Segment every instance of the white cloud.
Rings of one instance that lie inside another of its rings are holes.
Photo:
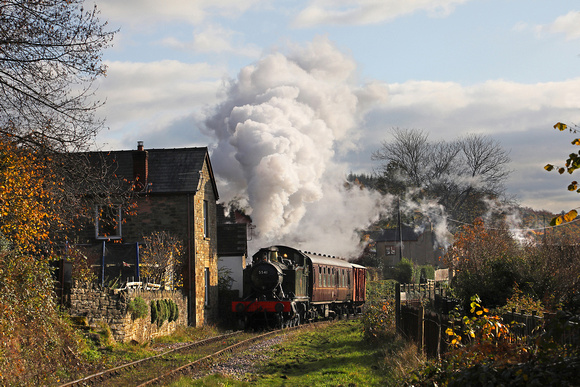
[[[454,7],[470,0],[467,0],[368,0],[312,0],[310,5],[300,12],[294,21],[294,25],[298,27],[310,27],[322,24],[355,25],[375,24],[387,21],[422,10],[428,12],[432,15],[437,16],[446,15],[453,11]]]
[[[160,43],[171,48],[186,51],[192,51],[200,53],[230,53],[254,58],[258,58],[262,50],[254,45],[244,44],[240,42],[241,34],[231,30],[226,29],[219,25],[214,24],[206,27],[205,29],[194,32],[192,41],[182,41],[173,37],[162,39]]]
[[[543,25],[537,26],[537,31],[541,33],[543,32],[554,33],[560,33],[564,34],[567,40],[572,40],[580,38],[580,11],[571,11],[565,15],[559,17],[552,23],[547,25]]]
[[[120,62],[107,62],[107,77],[101,80],[97,96],[106,100],[105,106],[98,112],[100,116],[106,117],[108,123],[113,123],[109,131],[103,133],[101,137],[120,135],[119,132],[126,131],[129,137],[134,137],[139,132],[155,130],[162,131],[174,122],[198,111],[205,105],[216,104],[218,91],[222,84],[221,80],[225,75],[225,70],[205,63],[188,64],[170,60],[150,63]],[[112,141],[106,140],[107,144]]]
[[[514,170],[508,182],[508,188],[512,194],[517,194],[522,204],[538,209],[557,211],[570,206],[577,197],[571,197],[564,192],[569,181],[559,175],[546,173],[542,167],[548,163],[562,162],[570,152],[579,150],[569,144],[572,138],[551,128],[557,122],[580,123],[580,77],[564,81],[528,84],[497,80],[466,86],[452,82],[412,81],[388,85],[389,93],[388,99],[367,116],[360,142],[360,153],[370,158],[370,154],[381,146],[379,142],[390,139],[388,129],[395,127],[424,129],[432,140],[446,140],[455,139],[466,133],[488,134],[499,141],[504,149],[510,152],[512,163],[510,168]]]
[[[538,122],[538,118],[545,120],[548,129],[557,121],[572,118],[578,120],[580,116],[580,96],[577,91],[580,87],[580,78],[560,82],[552,82],[533,84],[524,84],[501,80],[496,80],[468,86],[453,82],[413,81],[389,85],[389,100],[382,105],[383,113],[383,123],[396,120],[396,126],[410,126],[428,129],[435,129],[449,133],[456,132],[460,127],[464,130],[477,130],[489,133],[498,133],[508,131],[521,131]]]
[[[193,1],[189,0],[100,0],[98,5],[107,19],[118,21],[145,29],[154,24],[171,21],[179,21],[194,24],[200,23],[206,19],[210,13],[230,17],[236,17],[243,13],[252,7],[260,3],[269,2],[264,0],[197,0]]]

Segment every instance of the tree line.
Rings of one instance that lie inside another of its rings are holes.
[[[392,139],[382,141],[381,146],[371,155],[371,159],[380,163],[372,174],[352,174],[347,178],[351,181],[356,180],[367,187],[378,190],[383,193],[392,195],[404,201],[419,203],[431,201],[441,205],[446,216],[457,221],[457,224],[469,223],[488,212],[492,202],[498,207],[514,205],[514,198],[507,194],[505,184],[511,172],[509,168],[509,154],[498,141],[487,135],[468,134],[449,141],[442,140],[432,141],[425,130],[393,128],[390,132]]]

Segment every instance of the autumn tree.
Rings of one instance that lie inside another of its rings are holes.
[[[107,205],[129,195],[131,185],[114,178],[115,170],[106,170],[106,163],[98,163],[86,154],[79,155],[78,151],[87,150],[103,122],[95,118],[95,110],[103,104],[95,98],[95,81],[106,74],[106,67],[102,61],[102,51],[110,46],[115,32],[106,30],[107,23],[99,20],[99,10],[94,6],[84,7],[84,0],[7,0],[0,4],[0,135],[4,140],[17,143],[20,148],[27,148],[35,157],[38,166],[36,173],[45,172],[45,180],[51,179],[59,182],[51,187],[44,185],[44,192],[52,196],[53,206],[64,226],[69,227],[74,223],[78,223],[81,216],[94,216],[94,206],[87,207],[86,197],[93,199],[95,205]],[[62,233],[64,227],[52,229]]]
[[[81,180],[75,182],[69,178],[71,171],[78,176],[89,176],[91,172],[83,168],[87,163],[71,162],[69,151],[86,150],[103,124],[93,113],[101,104],[94,96],[95,82],[106,70],[101,59],[102,50],[110,45],[114,32],[105,31],[106,23],[100,22],[96,6],[85,9],[83,0],[5,0],[0,3],[0,341],[3,345],[0,358],[0,385],[50,385],[44,379],[54,374],[54,370],[63,368],[64,353],[75,352],[76,342],[68,324],[62,321],[51,297],[54,286],[47,261],[53,257],[54,236],[65,231],[87,205],[78,194],[86,190]],[[96,184],[91,192],[103,195]]]
[[[8,240],[14,249],[29,253],[40,253],[39,249],[49,244],[50,229],[59,229],[62,225],[62,220],[58,211],[56,211],[57,203],[51,194],[59,189],[59,181],[46,168],[46,164],[37,158],[35,153],[25,148],[18,147],[13,141],[0,137],[0,232],[4,238]]]
[[[470,134],[453,141],[443,141],[431,142],[424,131],[415,129],[393,129],[393,141],[383,141],[381,148],[373,153],[372,159],[381,162],[378,172],[382,181],[380,185],[384,191],[400,196],[406,195],[418,201],[424,198],[433,199],[443,206],[449,215],[454,219],[470,223],[475,217],[480,216],[486,211],[485,200],[489,198],[503,198],[505,193],[505,183],[511,171],[506,167],[510,160],[507,153],[498,142],[487,136]]]
[[[455,270],[452,286],[462,301],[467,302],[475,295],[479,295],[486,305],[493,306],[502,306],[511,295],[512,290],[515,284],[525,282],[521,275],[522,271],[522,254],[519,246],[505,226],[492,228],[486,227],[482,219],[478,218],[470,225],[466,225],[456,234],[454,243],[448,250],[445,256],[445,264]]]

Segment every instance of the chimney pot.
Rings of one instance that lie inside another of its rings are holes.
[[[147,186],[148,180],[148,152],[144,150],[143,141],[138,141],[138,146],[136,151],[132,151],[133,165],[133,176],[136,182],[136,187],[139,191],[143,189]]]

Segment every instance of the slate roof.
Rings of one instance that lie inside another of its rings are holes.
[[[193,147],[189,148],[159,149],[145,149],[148,154],[148,185],[147,193],[193,193],[197,191],[204,161],[207,161],[214,191],[217,199],[218,193],[210,161],[207,147]],[[121,150],[123,151],[93,152],[91,154],[101,156],[111,168],[111,172],[129,181],[133,181],[133,153],[138,150]],[[95,156],[95,161],[101,158]]]
[[[375,231],[370,233],[370,238],[376,242],[400,242],[399,230],[395,228],[396,229],[387,229],[379,231]],[[420,234],[416,233],[412,227],[402,226],[402,241],[416,241],[420,238]]]

